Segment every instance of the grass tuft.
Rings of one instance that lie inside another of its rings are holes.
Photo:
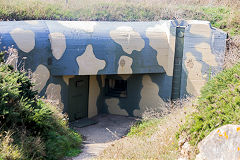
[[[177,137],[181,136],[182,137],[189,141],[192,146],[195,146],[203,139],[212,131],[217,128],[223,126],[227,124],[240,124],[240,63],[238,63],[233,67],[225,70],[220,73],[214,78],[207,82],[207,84],[202,88],[201,95],[198,100],[196,107],[196,111],[188,117],[185,124],[181,126],[180,131],[177,135]]]
[[[120,1],[108,0],[91,0],[91,4],[86,0],[71,0],[66,4],[64,0],[0,0],[0,16],[2,20],[30,20],[40,19],[53,20],[68,20],[113,21],[152,21],[176,19],[197,20],[207,20],[211,22],[213,26],[222,29],[232,35],[236,35],[240,34],[240,0],[234,0],[231,1],[227,0],[153,0],[148,1],[144,0],[124,0]]]

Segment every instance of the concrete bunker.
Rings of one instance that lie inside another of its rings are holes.
[[[20,68],[24,68],[36,84],[35,89],[38,89],[39,95],[58,103],[63,109],[63,111],[68,113],[71,120],[87,117],[92,117],[100,113],[106,113],[130,116],[140,116],[148,108],[156,110],[164,110],[164,102],[170,99],[175,99],[184,97],[188,95],[198,95],[201,88],[208,79],[222,69],[225,47],[226,33],[211,27],[210,23],[206,21],[187,21],[183,20],[179,21],[165,20],[167,21],[147,22],[106,22],[84,21],[28,21],[0,22],[0,35],[1,39],[0,50],[6,50],[6,47],[12,46],[18,50],[17,55],[19,59],[13,62]]]

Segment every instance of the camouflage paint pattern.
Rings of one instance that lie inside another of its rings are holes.
[[[185,97],[187,95],[192,95],[196,96],[200,94],[201,87],[210,79],[220,71],[222,70],[224,59],[226,39],[227,37],[226,33],[222,31],[215,28],[212,28],[210,23],[206,21],[199,21],[194,20],[190,21],[185,21],[186,25],[184,39],[183,59],[182,68],[183,68],[181,78],[181,97]]]
[[[36,85],[39,95],[57,102],[64,112],[68,112],[68,92],[69,79],[81,75],[89,75],[89,84],[88,117],[93,117],[99,113],[104,112],[129,116],[140,116],[148,108],[159,110],[164,110],[164,102],[171,98],[172,82],[174,63],[176,32],[176,27],[181,26],[186,27],[185,31],[182,69],[179,73],[181,76],[181,97],[188,95],[198,95],[201,87],[207,80],[210,71],[215,73],[221,70],[224,54],[226,33],[212,28],[209,22],[201,21],[170,21],[144,22],[106,22],[84,21],[35,21],[10,21],[0,22],[0,36],[1,40],[0,49],[5,50],[12,46],[18,50],[18,57],[17,66],[26,70],[32,78]],[[127,80],[127,98],[105,96],[105,78],[114,78]]]

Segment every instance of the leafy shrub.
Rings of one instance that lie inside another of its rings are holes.
[[[185,124],[181,127],[180,132],[183,136],[186,136],[190,143],[190,144],[195,145],[199,142],[205,137],[213,130],[218,127],[228,124],[240,124],[240,62],[233,67],[233,68],[225,70],[219,74],[213,79],[206,84],[201,91],[201,95],[198,100],[198,103],[196,107],[197,111],[190,116],[188,118]]]
[[[9,159],[59,159],[69,154],[69,152],[76,151],[77,148],[80,153],[78,148],[81,143],[81,136],[68,128],[66,118],[55,108],[49,104],[45,103],[41,100],[36,98],[37,92],[32,90],[32,83],[22,72],[14,71],[12,67],[1,63],[0,68],[0,136],[0,146],[3,145],[11,148],[14,152],[19,153],[20,157]],[[10,137],[12,143],[4,143],[7,135],[5,133],[9,131],[10,129],[13,133]],[[3,152],[4,147],[0,147],[0,158],[8,159],[6,155]]]

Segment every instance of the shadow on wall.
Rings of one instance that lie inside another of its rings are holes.
[[[171,92],[167,86],[166,87],[167,78],[165,74],[135,74],[131,75],[109,75],[105,77],[108,78],[127,80],[127,97],[121,97],[105,96],[105,87],[102,87],[102,91],[98,98],[98,109],[101,109],[101,112],[114,114],[118,114],[128,116],[136,116],[140,117],[143,112],[147,109],[153,109],[157,111],[165,111],[165,102],[170,99]],[[100,86],[102,81],[99,77],[99,84]],[[168,94],[165,92],[167,90]]]

